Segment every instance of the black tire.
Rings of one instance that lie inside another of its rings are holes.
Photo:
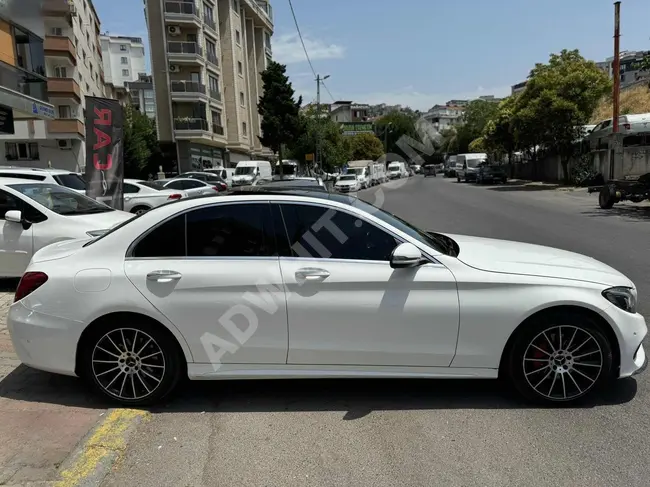
[[[131,209],[131,213],[136,214],[138,214],[146,212],[152,209],[146,206],[140,205],[141,206],[137,206]]]
[[[457,177],[457,183],[460,183],[461,181],[461,179],[458,175]]]
[[[572,311],[546,313],[532,319],[519,329],[505,358],[503,372],[518,392],[530,401],[547,405],[576,403],[582,401],[602,388],[613,376],[613,345],[609,341],[599,324],[583,313]],[[581,372],[590,378],[580,375]]]
[[[601,209],[611,209],[614,205],[616,201],[616,192],[614,187],[610,185],[606,185],[602,187],[602,188],[599,194],[599,205]]]
[[[112,401],[130,407],[152,405],[158,403],[175,389],[185,370],[184,359],[180,348],[171,334],[145,320],[123,319],[118,322],[108,322],[93,329],[80,346],[79,374],[91,384],[98,393]],[[122,333],[124,333],[124,341],[131,346],[131,353],[137,353],[129,358],[125,356],[130,350],[115,349],[115,344],[120,348]],[[120,374],[113,378],[113,372],[105,372],[114,365],[121,369],[114,374]],[[120,351],[124,359],[114,357],[107,352]],[[123,391],[117,391],[117,385],[122,380]],[[123,360],[115,364],[105,363],[113,360]],[[106,337],[113,339],[114,345]],[[146,344],[150,338],[154,341]]]
[[[507,178],[502,178],[501,181],[502,184],[506,184],[507,182]]]

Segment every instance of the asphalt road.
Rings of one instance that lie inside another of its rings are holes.
[[[106,480],[103,486],[366,486],[590,486],[649,485],[650,378],[647,374],[617,382],[613,389],[586,407],[542,409],[525,406],[490,381],[290,381],[206,383],[187,385],[176,400],[154,414],[152,420],[140,426],[123,459]],[[394,182],[362,193],[368,201],[383,200],[383,207],[428,229],[531,242],[588,254],[621,270],[638,284],[642,311],[650,315],[650,207],[623,205],[607,212],[597,209],[595,196],[546,190],[529,190],[516,186],[491,188],[460,184],[439,178],[414,177],[407,183]]]

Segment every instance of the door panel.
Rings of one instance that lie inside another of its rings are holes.
[[[14,210],[20,210],[23,214],[23,218],[29,218],[28,205],[24,203],[21,199],[0,189],[0,277],[21,277],[29,263],[33,254],[33,237],[34,225],[31,225],[26,231],[20,223],[8,222],[4,220],[4,216],[7,211]]]
[[[449,366],[455,354],[459,322],[459,308],[456,282],[450,271],[441,265],[428,264],[414,269],[391,269],[389,262],[345,261],[321,259],[281,258],[281,267],[287,292],[287,305],[289,328],[289,364],[429,366]],[[309,279],[303,278],[306,268],[318,273],[320,277]]]
[[[147,300],[177,326],[187,341],[196,363],[267,364],[285,364],[288,347],[288,332],[285,297],[269,203],[246,204],[232,203],[201,207],[179,215],[158,226],[136,243],[125,264],[126,275]]]

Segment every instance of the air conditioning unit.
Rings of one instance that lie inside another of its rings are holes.
[[[56,142],[58,142],[58,147],[62,150],[72,150],[72,143],[71,139],[60,139]]]
[[[173,36],[177,36],[181,34],[181,30],[180,27],[176,26],[168,26],[168,31],[169,35]]]
[[[169,66],[169,72],[172,73],[179,73],[180,71],[180,67],[177,65],[172,65],[174,64],[170,65]]]

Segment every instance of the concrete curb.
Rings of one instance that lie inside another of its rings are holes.
[[[100,485],[114,464],[121,456],[126,448],[128,439],[138,424],[149,419],[151,414],[146,411],[131,409],[110,409],[103,419],[85,438],[77,448],[65,461],[61,467],[60,480],[52,483],[52,487],[90,487]]]

